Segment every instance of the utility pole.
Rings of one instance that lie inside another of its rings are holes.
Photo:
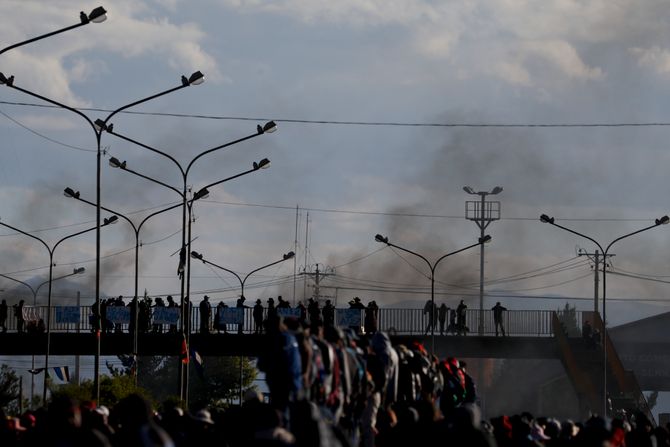
[[[492,221],[500,219],[500,201],[486,201],[487,195],[496,195],[503,191],[503,187],[497,186],[490,191],[481,191],[475,192],[469,185],[462,188],[466,193],[480,196],[480,200],[476,201],[466,201],[466,219],[474,221],[480,229],[480,240],[483,240],[485,236],[485,230]],[[479,313],[478,332],[480,336],[484,334],[484,244],[480,244],[480,283],[479,306]]]
[[[75,359],[75,382],[80,386],[80,356],[76,354]],[[80,291],[77,291],[77,307],[81,310],[81,295]],[[79,335],[80,331],[81,315],[76,325],[76,331]]]
[[[592,253],[588,253],[587,251],[580,248],[578,251],[578,256],[587,256],[590,261],[594,263],[594,312],[598,314],[599,308],[599,303],[598,305],[599,295],[599,284],[600,266],[600,262],[606,263],[608,258],[615,255],[613,254],[608,254],[601,259],[601,254],[598,249]]]
[[[313,278],[314,282],[314,295],[318,303],[319,302],[320,296],[320,284],[323,279],[329,276],[335,275],[334,269],[330,267],[326,267],[324,271],[319,271],[319,265],[317,262],[316,267],[314,272],[306,272],[308,271],[301,272],[304,276]]]

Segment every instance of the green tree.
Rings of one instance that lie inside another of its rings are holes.
[[[20,389],[19,382],[20,380],[15,371],[7,365],[2,365],[0,368],[0,408],[6,409],[9,413],[16,413],[19,406],[18,398],[19,400]]]
[[[126,375],[115,375],[111,376],[102,376],[100,379],[100,405],[113,406],[121,400],[131,394],[139,394],[151,401],[151,395],[144,389],[135,385],[134,377]],[[77,400],[81,402],[90,400],[93,392],[93,380],[85,380],[80,385],[72,383],[56,386],[51,389],[52,397],[66,396]]]
[[[189,403],[192,408],[200,408],[204,406],[217,407],[222,407],[239,396],[240,380],[240,367],[241,365],[242,386],[243,392],[250,388],[257,376],[257,371],[253,362],[248,357],[203,357],[202,368],[197,367],[192,358],[189,367]],[[178,394],[177,382],[178,370],[178,361],[176,357],[153,357],[140,359],[139,372],[139,385],[147,390],[156,400],[161,402],[172,399]]]

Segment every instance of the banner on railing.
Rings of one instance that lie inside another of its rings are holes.
[[[162,324],[177,325],[179,320],[180,313],[180,309],[176,307],[157,307],[153,309],[153,324]]]
[[[277,315],[284,318],[300,318],[300,309],[298,308],[277,308]]]
[[[76,306],[55,306],[55,313],[56,323],[70,323],[75,324],[79,322],[81,316],[80,307]]]
[[[338,326],[349,327],[361,327],[361,309],[337,309],[336,316]]]
[[[24,306],[22,309],[22,315],[25,322],[38,322],[40,319],[39,311],[38,307],[30,306]]]
[[[106,310],[106,317],[109,322],[116,324],[129,324],[130,320],[130,308],[126,307],[116,306],[109,306]]]
[[[223,308],[221,312],[220,324],[243,324],[244,318],[244,308]]]

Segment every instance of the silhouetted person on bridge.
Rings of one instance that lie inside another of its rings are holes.
[[[508,310],[499,303],[501,302],[497,302],[495,306],[492,308],[494,319],[495,329],[495,333],[498,337],[498,328],[499,326],[503,337],[506,336],[504,327],[503,322],[503,312]]]
[[[256,303],[253,308],[254,332],[255,334],[259,334],[263,333],[263,321],[264,311],[261,300],[257,299]]]
[[[3,299],[1,304],[0,305],[0,327],[2,327],[2,332],[5,333],[7,332],[7,322],[6,324],[8,313],[8,306],[6,302],[7,301]]]
[[[19,303],[14,305],[14,314],[16,318],[17,322],[17,331],[18,333],[22,333],[24,332],[24,328],[25,320],[23,314],[24,300],[20,300]]]
[[[244,318],[244,308],[249,307],[244,305],[244,303],[246,299],[243,295],[237,300],[236,305],[236,307],[239,308],[243,309],[242,312],[242,319],[243,317],[242,323],[238,324],[238,334],[242,334],[243,333],[244,323],[243,324]]]
[[[428,322],[426,326],[425,333],[427,334],[431,332],[435,328],[437,320],[437,307],[435,303],[431,300],[427,300],[423,310],[424,315],[427,315],[428,319]]]
[[[371,334],[377,332],[378,328],[378,318],[379,308],[374,300],[369,303],[365,310],[364,327],[366,334]]]
[[[457,321],[456,326],[456,330],[458,335],[466,335],[468,330],[466,323],[466,314],[467,306],[464,302],[464,300],[461,300],[456,310]]]
[[[323,321],[324,323],[324,327],[329,327],[334,326],[335,322],[335,309],[332,304],[331,300],[326,300],[325,304],[322,310]]]
[[[204,334],[209,334],[209,326],[211,315],[211,305],[209,302],[209,296],[205,295],[202,302],[199,304],[200,322],[200,332]]]
[[[440,329],[440,335],[444,335],[445,327],[447,316],[449,312],[449,307],[444,303],[442,303],[440,307],[438,309],[438,318]]]
[[[166,297],[167,301],[167,307],[170,308],[174,308],[178,307],[173,298],[170,294]],[[176,324],[174,325],[170,325],[169,328],[169,332],[172,333],[177,333],[177,326]]]

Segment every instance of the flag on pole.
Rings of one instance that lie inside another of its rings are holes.
[[[182,339],[182,341],[180,353],[180,358],[182,363],[184,364],[188,364],[189,362],[188,348],[185,336]]]
[[[53,368],[56,375],[61,381],[68,382],[70,381],[69,370],[68,366],[64,366],[62,367],[55,367]]]
[[[193,358],[195,368],[197,373],[201,379],[204,379],[204,375],[203,362],[202,358],[200,355],[195,349],[191,349],[190,352],[192,360]]]

